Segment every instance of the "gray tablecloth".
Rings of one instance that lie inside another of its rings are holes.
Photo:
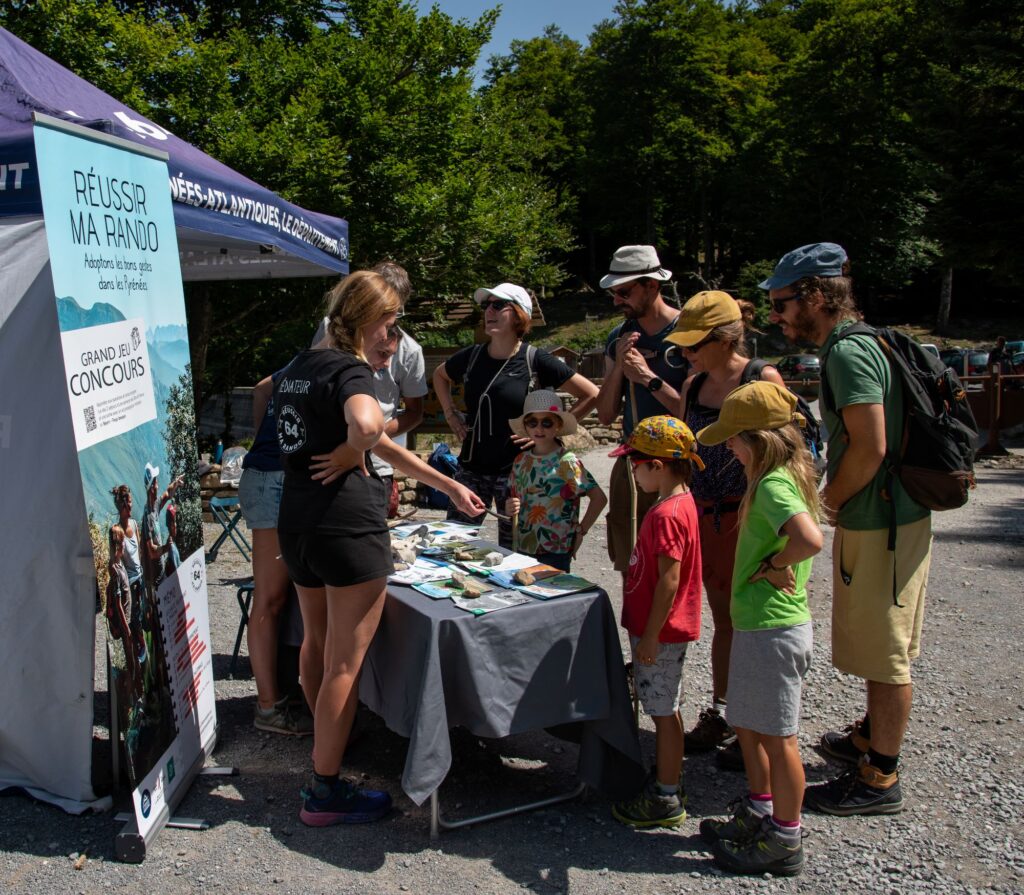
[[[460,610],[447,600],[433,600],[407,587],[389,586],[382,622],[363,665],[360,698],[383,719],[390,729],[410,739],[401,788],[418,805],[441,785],[452,763],[449,727],[461,726],[480,736],[497,737],[543,728],[559,728],[556,732],[580,743],[577,771],[581,780],[612,798],[625,798],[637,792],[644,775],[636,727],[632,713],[614,614],[606,593],[597,591],[534,602],[478,616]]]

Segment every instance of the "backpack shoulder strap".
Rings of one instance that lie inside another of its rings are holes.
[[[707,378],[707,372],[699,372],[693,379],[690,386],[687,390],[684,404],[683,421],[687,418],[690,407],[692,401],[696,401],[699,395],[700,390]]]
[[[468,377],[484,346],[484,343],[478,343],[472,349],[464,376],[464,380]]]
[[[763,371],[768,365],[766,360],[759,358],[755,358],[748,361],[741,375],[740,384],[745,384],[755,380],[761,380]]]
[[[837,337],[833,344],[821,359],[821,372],[820,370],[822,396],[825,408],[835,413],[835,405],[834,396],[827,377],[827,361],[832,348],[839,342],[847,338],[859,335],[869,335],[878,340],[878,330],[861,321],[857,321],[842,331]]]

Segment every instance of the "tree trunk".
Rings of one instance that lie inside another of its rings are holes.
[[[942,334],[946,334],[949,323],[951,304],[953,271],[952,267],[946,267],[943,272],[939,298],[939,304],[937,318],[937,331]]]
[[[189,284],[185,292],[193,388],[196,420],[198,421],[205,398],[205,373],[207,354],[212,329],[212,312],[211,287],[205,283]]]

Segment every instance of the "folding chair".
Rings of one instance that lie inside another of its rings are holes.
[[[247,561],[251,561],[252,548],[242,531],[237,528],[238,524],[241,519],[241,511],[239,507],[239,499],[236,495],[227,497],[212,497],[209,502],[210,511],[212,516],[221,526],[223,530],[217,538],[206,555],[206,562],[211,563],[216,560],[219,549],[229,537]]]
[[[239,585],[236,595],[240,611],[240,620],[236,636],[233,652],[229,666],[229,678],[233,678],[242,640],[249,618],[253,598],[254,584],[253,580],[249,579]]]

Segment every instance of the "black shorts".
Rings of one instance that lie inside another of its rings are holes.
[[[388,576],[394,571],[388,532],[349,536],[310,532],[296,533],[278,530],[278,534],[282,557],[287,567],[291,580],[300,587],[317,588],[325,586],[344,587]]]

